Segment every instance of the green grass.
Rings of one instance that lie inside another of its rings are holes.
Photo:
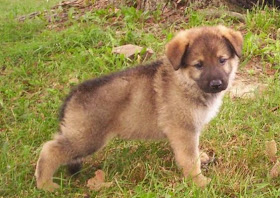
[[[269,85],[265,93],[256,93],[255,99],[230,99],[227,95],[220,113],[205,130],[200,143],[205,150],[214,152],[218,161],[203,172],[212,179],[211,185],[202,190],[183,178],[180,169],[176,166],[172,152],[167,142],[163,141],[157,142],[130,141],[114,140],[103,150],[88,158],[80,175],[71,178],[62,166],[55,175],[56,181],[62,186],[56,193],[49,193],[36,189],[34,174],[35,166],[42,144],[51,138],[58,128],[57,114],[62,101],[73,85],[87,79],[123,69],[139,63],[139,59],[129,60],[119,55],[112,54],[113,47],[129,43],[152,48],[155,52],[154,59],[163,55],[165,44],[179,28],[188,28],[196,26],[222,24],[242,30],[245,35],[242,64],[242,73],[247,73],[246,63],[256,58],[261,68],[279,71],[280,59],[280,44],[275,32],[280,28],[280,12],[271,8],[257,9],[247,12],[245,25],[238,23],[235,19],[224,18],[208,21],[197,11],[189,9],[185,17],[189,19],[176,24],[169,21],[162,23],[158,13],[143,13],[132,8],[124,7],[114,12],[109,9],[103,9],[87,14],[79,22],[70,18],[60,30],[46,28],[48,23],[41,17],[20,23],[16,21],[15,17],[35,11],[47,9],[58,1],[33,1],[29,0],[15,1],[4,0],[0,7],[1,14],[0,21],[1,42],[0,59],[0,197],[82,197],[88,195],[92,197],[230,197],[280,197],[280,179],[269,179],[268,173],[272,166],[264,152],[265,140],[274,139],[280,143],[280,112],[271,110],[280,106],[280,79],[278,71],[273,76],[259,75],[262,81]],[[113,186],[98,192],[90,191],[86,186],[87,180],[92,177],[96,168],[100,168],[106,173],[107,181],[113,181]],[[157,21],[158,25],[147,22],[150,20]]]

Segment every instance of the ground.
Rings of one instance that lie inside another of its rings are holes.
[[[204,8],[198,8],[194,5],[165,11],[163,15],[160,7],[152,12],[143,12],[131,7],[102,7],[89,9],[78,17],[74,8],[68,8],[66,16],[63,6],[58,6],[55,12],[61,13],[54,16],[49,12],[43,12],[58,4],[57,0],[50,1],[40,0],[3,0],[0,5],[0,41],[1,45],[0,58],[0,197],[280,197],[280,178],[272,179],[268,176],[273,165],[265,154],[265,141],[273,139],[280,144],[280,79],[279,75],[280,63],[280,17],[279,10],[267,7],[263,9],[255,8],[243,12],[244,22],[227,13],[228,9],[222,6],[218,8],[220,16],[209,16]],[[214,162],[203,168],[203,172],[213,180],[206,189],[199,189],[187,179],[183,179],[180,169],[176,166],[172,152],[167,141],[153,142],[113,140],[105,149],[86,159],[82,170],[79,175],[70,177],[63,166],[55,175],[55,180],[61,187],[57,192],[49,193],[36,189],[34,173],[36,161],[43,143],[50,139],[58,128],[58,112],[60,105],[72,86],[87,79],[123,69],[141,62],[139,58],[130,60],[121,55],[112,53],[112,48],[126,44],[133,44],[153,49],[154,53],[149,61],[154,60],[163,55],[166,42],[179,30],[201,25],[223,24],[241,31],[244,35],[243,55],[238,77],[244,83],[240,86],[259,84],[264,86],[261,90],[256,89],[247,97],[226,95],[220,114],[205,128],[201,140],[201,148],[215,158]],[[98,191],[90,190],[86,185],[97,169],[103,170],[107,181],[113,184]],[[41,11],[35,18],[20,20],[24,16],[37,11]]]

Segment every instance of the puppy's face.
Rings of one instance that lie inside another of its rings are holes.
[[[238,58],[241,54],[243,38],[240,33],[227,28],[223,26],[218,26],[216,27],[208,27],[196,28],[181,32],[173,39],[168,44],[166,54],[170,62],[175,70],[179,70],[184,74],[187,79],[190,79],[197,83],[198,87],[203,91],[207,93],[217,93],[225,90],[228,86],[230,78],[237,68],[238,62]]]

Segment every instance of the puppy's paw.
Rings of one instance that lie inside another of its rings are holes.
[[[200,155],[200,159],[202,164],[207,164],[211,161],[209,156],[204,152],[201,152]]]
[[[40,189],[47,191],[52,192],[56,189],[58,189],[60,186],[57,184],[51,181],[49,182],[45,182],[42,184],[38,184],[37,182],[37,188]]]
[[[211,181],[211,179],[204,176],[205,175],[200,174],[193,178],[194,183],[199,187],[203,188],[208,185]]]

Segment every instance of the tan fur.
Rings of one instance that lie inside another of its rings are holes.
[[[63,164],[69,164],[95,152],[101,148],[111,139],[116,136],[127,139],[154,139],[167,138],[174,152],[177,163],[183,170],[185,177],[191,177],[198,186],[204,187],[211,180],[202,175],[200,167],[199,137],[202,129],[217,113],[222,103],[223,95],[232,82],[237,68],[242,45],[242,37],[240,33],[222,26],[195,28],[181,32],[168,43],[166,49],[166,56],[158,61],[147,66],[140,66],[109,76],[84,82],[71,92],[62,109],[60,131],[53,140],[48,142],[44,145],[37,163],[36,171],[37,187],[47,190],[53,190],[59,186],[52,182],[52,177],[57,168]],[[212,85],[218,80],[222,82],[221,86]],[[199,63],[203,63],[203,69],[195,65]],[[207,155],[203,153],[202,160],[207,159]],[[226,63],[221,63],[223,58],[227,59]]]

